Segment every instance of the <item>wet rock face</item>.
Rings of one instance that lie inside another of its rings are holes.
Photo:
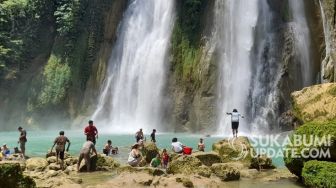
[[[322,62],[322,82],[336,82],[336,23],[336,1],[332,0],[322,0],[324,1],[320,1],[323,12],[321,13],[321,17],[323,20],[324,33],[325,45],[325,56],[323,61]]]

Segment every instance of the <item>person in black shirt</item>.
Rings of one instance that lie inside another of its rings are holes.
[[[155,137],[156,129],[153,129],[153,130],[150,136],[151,137],[151,141],[155,143],[156,141]]]

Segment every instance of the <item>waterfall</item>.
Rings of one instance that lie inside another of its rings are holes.
[[[278,116],[282,113],[280,107],[280,97],[284,94],[279,88],[279,84],[282,78],[282,51],[284,43],[283,38],[284,31],[292,32],[293,36],[296,60],[300,67],[300,72],[302,78],[299,82],[302,87],[310,85],[313,81],[312,70],[312,64],[310,54],[310,33],[305,15],[303,0],[290,1],[289,6],[293,16],[293,20],[288,25],[279,18],[280,14],[275,14],[269,5],[270,1],[258,0],[252,0],[248,1],[238,0],[222,0],[215,3],[215,30],[214,39],[218,41],[217,48],[218,57],[220,65],[218,114],[219,134],[231,135],[231,124],[230,117],[224,114],[231,111],[236,107],[241,114],[246,115],[246,119],[242,119],[238,130],[244,134],[259,134],[268,133],[278,129]]]
[[[117,36],[117,40],[111,54],[107,75],[107,79],[102,89],[97,108],[92,117],[100,127],[104,127],[106,131],[123,132],[133,132],[142,127],[146,132],[153,128],[158,128],[162,123],[160,120],[162,116],[162,90],[165,83],[165,64],[167,57],[167,52],[174,21],[174,1],[160,0],[131,0],[120,26]]]
[[[309,30],[305,12],[304,3],[305,0],[290,0],[289,2],[292,13],[293,19],[293,29],[295,38],[296,56],[297,56],[300,63],[300,67],[302,79],[302,82],[303,86],[307,86],[311,85],[314,81],[312,66],[310,51],[311,44],[310,41],[310,30]]]
[[[219,103],[218,107],[219,111],[218,115],[219,119],[219,128],[220,134],[231,134],[231,118],[224,113],[233,111],[231,110],[235,108],[243,115],[247,112],[245,110],[249,93],[251,77],[251,63],[250,54],[252,49],[254,36],[254,29],[256,25],[258,10],[258,0],[217,0],[215,6],[215,26],[214,41],[218,41],[216,45],[220,67],[219,88]],[[249,129],[244,122],[240,127],[240,131],[247,132]]]
[[[252,78],[248,109],[250,109],[250,115],[251,125],[250,123],[251,133],[256,134],[266,133],[275,127],[279,113],[279,93],[278,84],[281,78],[281,65],[278,60],[281,59],[281,54],[278,53],[281,48],[282,43],[277,40],[280,36],[280,30],[277,22],[268,5],[267,1],[259,1],[258,7],[259,9],[258,19],[255,33],[253,54],[250,55],[253,63]]]

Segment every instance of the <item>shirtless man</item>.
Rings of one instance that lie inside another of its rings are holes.
[[[51,149],[51,153],[53,149],[56,144],[56,163],[58,163],[58,158],[62,159],[60,165],[61,169],[64,169],[64,158],[65,146],[68,141],[68,145],[66,151],[68,151],[70,146],[70,142],[68,138],[65,136],[64,135],[64,131],[60,131],[59,134],[61,136],[56,137],[54,141],[54,143]]]

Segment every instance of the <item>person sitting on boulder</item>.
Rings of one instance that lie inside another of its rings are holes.
[[[81,148],[80,153],[77,165],[77,171],[81,170],[79,169],[81,162],[84,158],[85,162],[85,164],[87,168],[87,172],[89,172],[91,168],[90,169],[91,165],[90,157],[91,149],[96,156],[97,154],[97,152],[94,143],[92,141],[93,138],[91,137],[87,137],[87,141],[83,144],[82,149]]]
[[[142,158],[141,153],[140,155],[140,151],[139,149],[140,145],[136,143],[132,146],[131,151],[129,155],[128,161],[127,161],[130,166],[134,167],[138,166]]]
[[[106,145],[104,146],[103,153],[107,156],[111,154],[118,154],[118,147],[112,147],[112,141],[110,140],[108,140]]]
[[[200,138],[200,142],[198,144],[198,149],[199,151],[203,151],[204,153],[205,149],[205,143],[204,145],[203,140],[204,139]]]
[[[162,164],[164,169],[166,169],[168,165],[169,160],[169,156],[166,149],[163,149],[162,156]]]
[[[3,145],[1,151],[2,149],[2,153],[3,157],[5,157],[6,158],[9,154],[10,156],[10,149],[8,148],[6,143],[4,144]]]
[[[0,146],[0,161],[2,161],[3,156],[2,151]]]
[[[156,156],[156,157],[153,158],[150,163],[150,166],[155,168],[160,166],[161,164],[160,156],[159,152]]]
[[[239,113],[237,113],[239,112],[235,109],[234,108],[232,113],[227,113],[227,115],[231,115],[231,121],[232,127],[233,137],[237,137],[239,124],[239,117],[244,118],[244,116]]]
[[[59,157],[61,161],[60,165],[61,169],[64,169],[64,160],[65,146],[67,142],[68,144],[66,151],[68,152],[69,150],[70,144],[71,144],[69,140],[65,135],[64,137],[64,131],[60,131],[59,134],[59,136],[55,138],[54,143],[52,147],[50,152],[52,152],[53,149],[56,144],[56,163],[58,163],[58,159]]]
[[[172,141],[172,145],[171,143],[172,147],[172,150],[176,153],[182,153],[183,151],[183,147],[186,147],[180,142],[178,142],[177,138],[173,138]]]

